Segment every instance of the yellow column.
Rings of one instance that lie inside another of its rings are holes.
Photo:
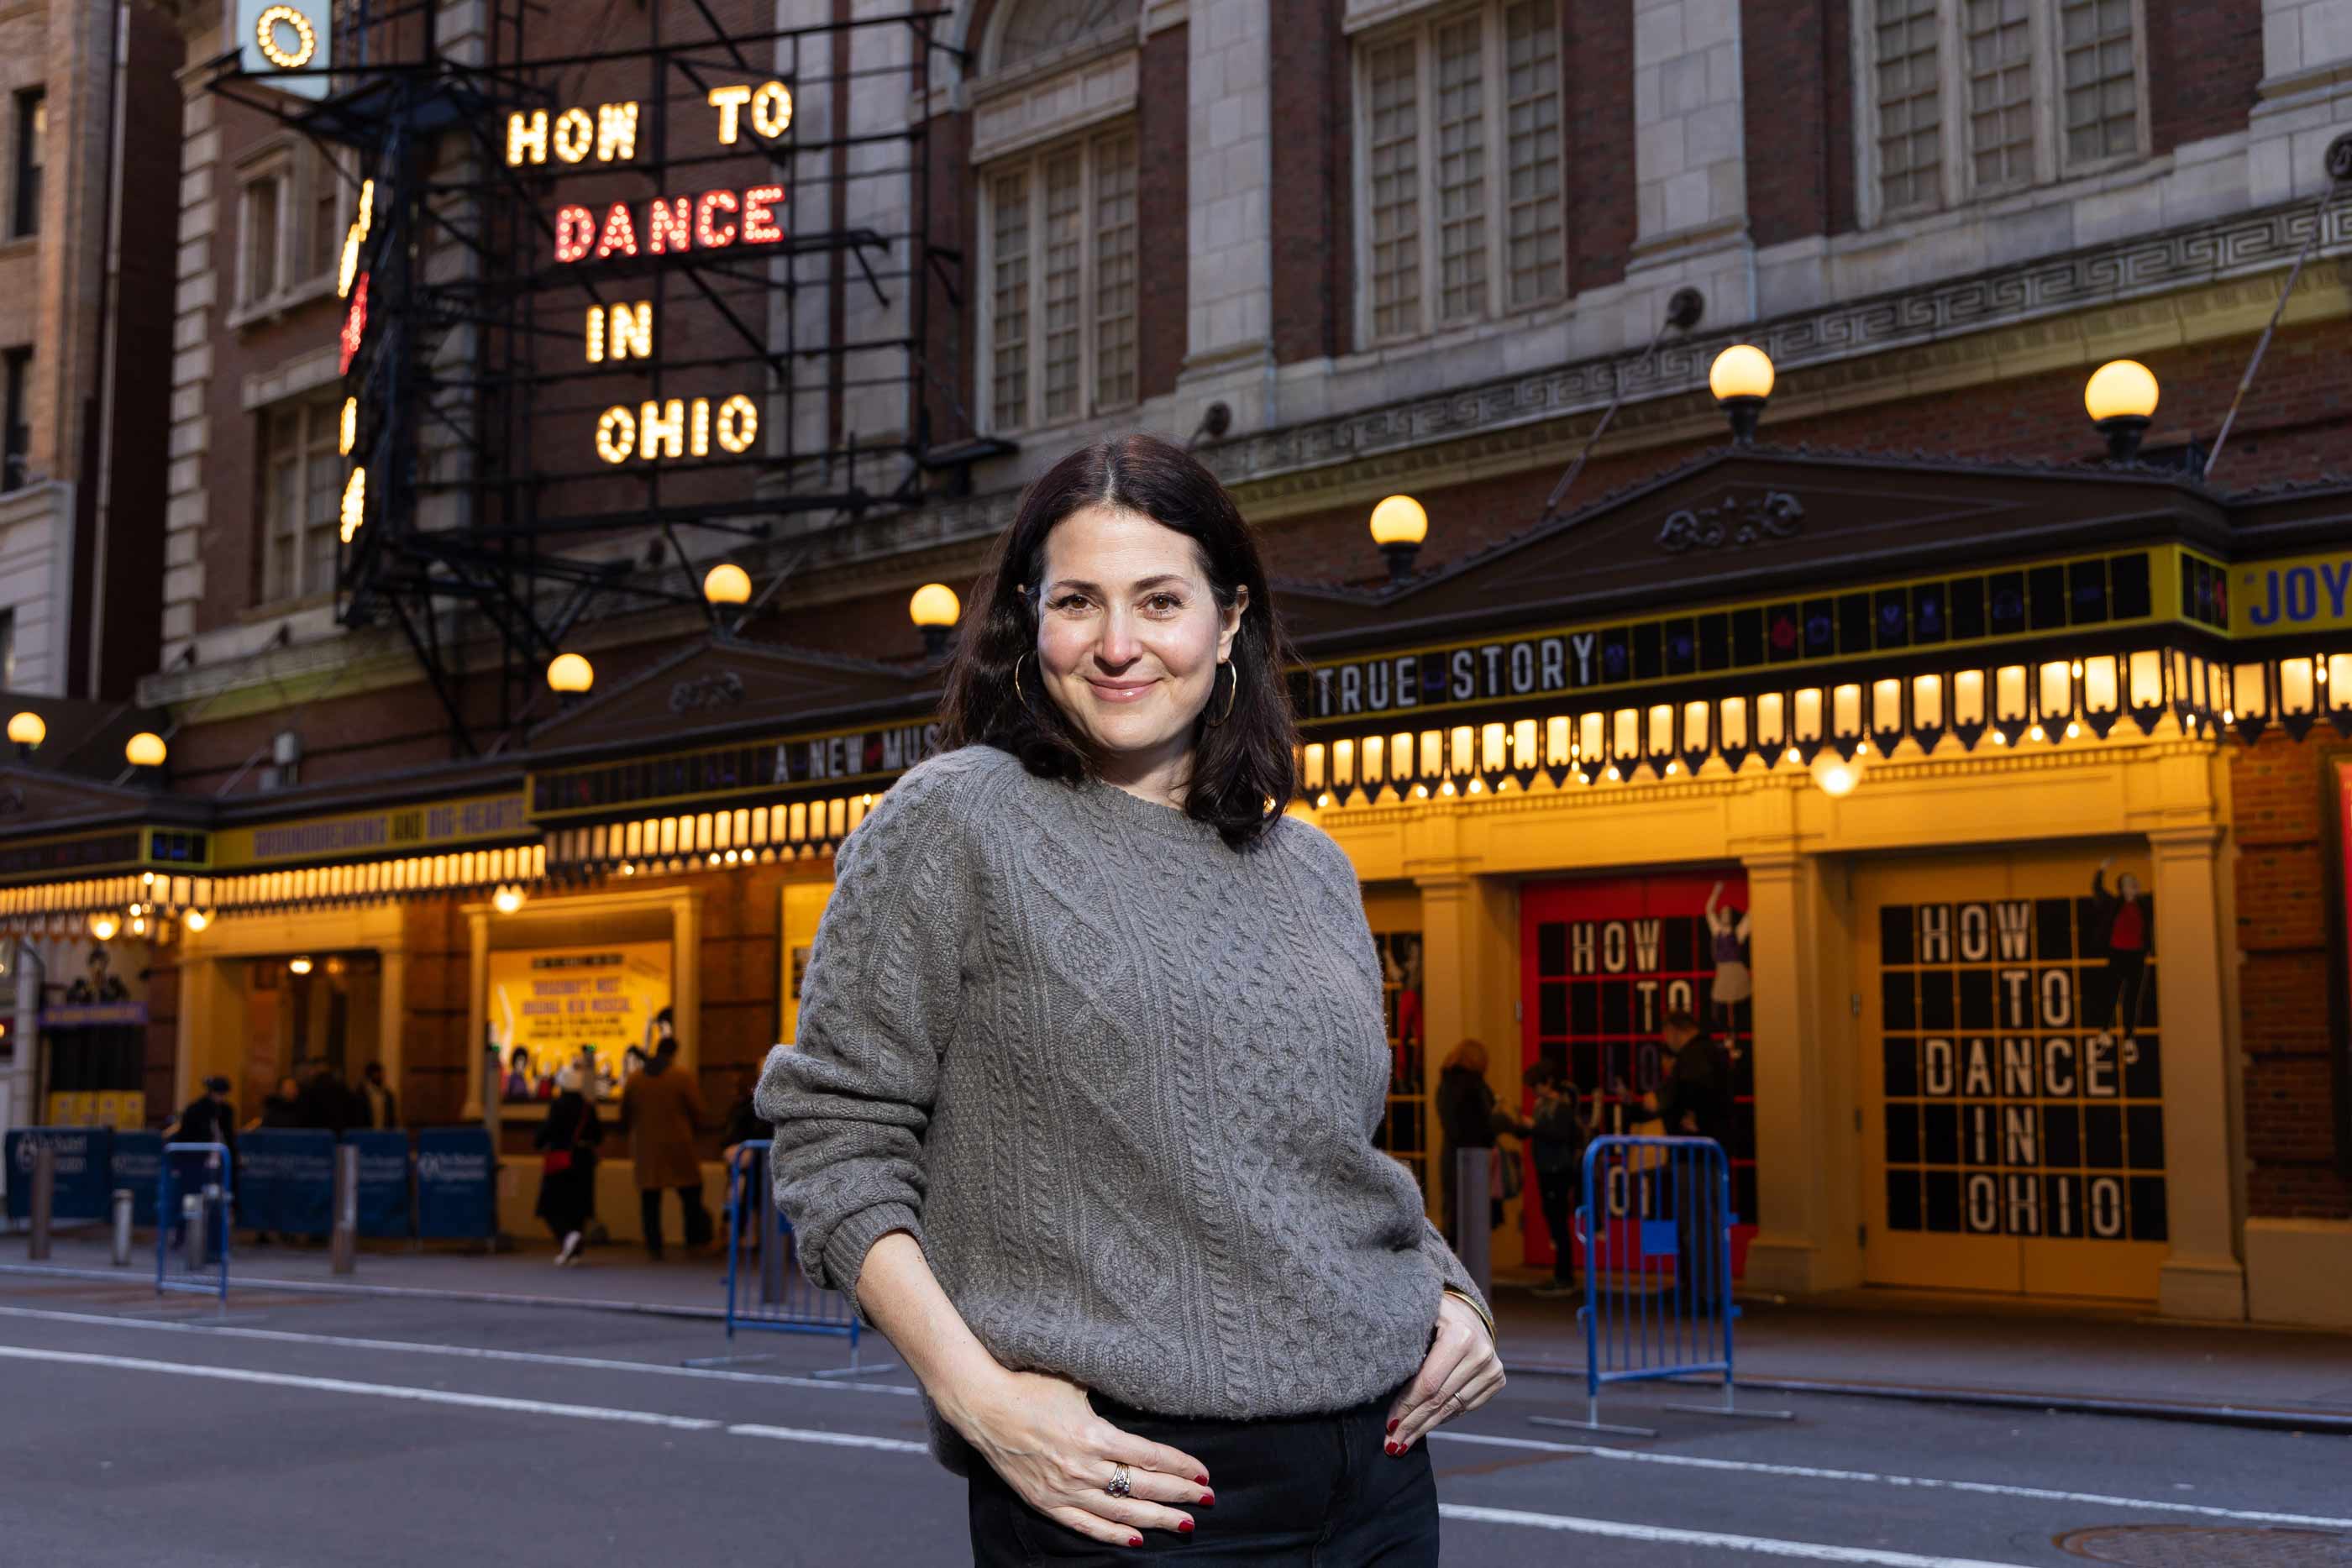
[[[1521,1036],[1517,1017],[1519,985],[1516,888],[1507,881],[1450,873],[1415,877],[1422,894],[1423,1014],[1432,1090],[1444,1058],[1466,1036],[1480,1039],[1488,1048],[1488,1080],[1502,1105],[1515,1113],[1520,1105]],[[1493,1238],[1492,1263],[1499,1270],[1524,1266],[1523,1233],[1508,1228]],[[1444,1159],[1433,1162],[1431,1197],[1433,1210],[1442,1207],[1444,1186],[1452,1178]]]
[[[468,1006],[466,1051],[468,1090],[461,1119],[470,1123],[483,1118],[486,1091],[494,1093],[494,1087],[484,1083],[484,1050],[488,999],[487,993],[488,911],[476,906],[466,911],[469,939]]]
[[[1823,905],[1820,861],[1811,856],[1779,850],[1745,854],[1752,984],[1753,1068],[1759,1197],[1758,1232],[1748,1247],[1746,1279],[1750,1287],[1801,1294],[1852,1285],[1861,1278],[1856,1235],[1861,1140],[1855,1135],[1852,1023],[1829,981],[1841,971],[1838,924]]]
[[[2222,928],[2221,829],[2203,824],[2150,831],[2157,972],[2161,989],[2163,1111],[2170,1254],[2159,1275],[2158,1307],[2165,1315],[2226,1321],[2245,1317],[2244,1271],[2236,1249],[2237,1224],[2232,1199],[2231,1034],[2226,1000],[2229,956],[2234,946]]]

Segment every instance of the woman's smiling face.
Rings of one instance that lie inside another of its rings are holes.
[[[1244,589],[1227,607],[1219,605],[1193,540],[1137,512],[1097,504],[1074,512],[1047,535],[1038,591],[1037,661],[1046,693],[1083,737],[1108,781],[1165,800],[1182,788],[1199,719],[1218,685],[1217,665],[1229,656],[1246,601]]]

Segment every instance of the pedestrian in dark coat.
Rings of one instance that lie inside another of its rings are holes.
[[[1555,1254],[1552,1282],[1536,1289],[1538,1295],[1565,1294],[1576,1289],[1576,1245],[1572,1219],[1580,1194],[1582,1176],[1581,1163],[1590,1130],[1582,1118],[1579,1094],[1561,1066],[1543,1061],[1528,1069],[1523,1080],[1537,1096],[1528,1138],[1541,1207]]]
[[[546,1222],[560,1246],[554,1262],[560,1267],[576,1263],[585,1228],[593,1212],[596,1162],[604,1131],[594,1105],[583,1092],[583,1076],[576,1066],[567,1066],[557,1077],[557,1092],[533,1140],[542,1155],[542,1182],[535,1213]]]
[[[1665,1016],[1661,1041],[1671,1061],[1656,1090],[1643,1099],[1661,1118],[1666,1136],[1707,1138],[1721,1146],[1727,1170],[1736,1126],[1736,1099],[1730,1059],[1723,1048],[1702,1030],[1690,1011],[1677,1009]],[[1711,1166],[1677,1156],[1675,1164],[1676,1193],[1672,1200],[1677,1237],[1676,1291],[1693,1301],[1712,1301],[1723,1288],[1721,1255],[1722,1233],[1728,1218],[1720,1212],[1721,1197],[1707,1174]]]
[[[1488,1061],[1486,1045],[1474,1038],[1459,1042],[1446,1058],[1434,1095],[1434,1107],[1443,1139],[1445,1237],[1458,1249],[1460,1245],[1455,1153],[1465,1148],[1493,1150],[1498,1133],[1526,1134],[1527,1126],[1501,1109],[1485,1076]],[[1489,1197],[1499,1211],[1499,1187]]]
[[[664,1189],[674,1188],[679,1193],[689,1249],[709,1246],[713,1228],[704,1203],[701,1169],[696,1140],[706,1122],[703,1105],[689,1075],[676,1066],[677,1042],[671,1039],[663,1040],[644,1071],[632,1076],[623,1092],[619,1126],[631,1139],[631,1153],[640,1196],[641,1218],[648,1255],[656,1261],[664,1256],[661,1198]]]
[[[229,1100],[230,1081],[222,1075],[205,1078],[203,1093],[187,1106],[164,1130],[164,1141],[193,1144],[215,1143],[226,1145],[234,1158],[236,1144],[236,1121],[234,1108]]]

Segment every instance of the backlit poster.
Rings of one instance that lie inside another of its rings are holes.
[[[556,1073],[575,1061],[593,1071],[596,1093],[608,1099],[647,1061],[660,1041],[673,1035],[670,943],[656,941],[578,946],[491,951],[488,958],[487,1020],[496,1064],[492,1097],[509,1103],[552,1098]]]

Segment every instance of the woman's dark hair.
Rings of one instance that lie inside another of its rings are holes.
[[[1255,542],[1232,499],[1213,475],[1184,451],[1159,438],[1139,434],[1087,447],[1063,459],[1031,486],[976,585],[947,682],[941,746],[990,745],[1017,756],[1032,774],[1074,783],[1096,771],[1086,742],[1034,674],[1016,688],[1013,667],[1035,651],[1045,542],[1053,528],[1087,505],[1105,505],[1147,517],[1192,540],[1220,610],[1248,592],[1233,650],[1231,676],[1219,680],[1199,726],[1184,809],[1187,816],[1216,828],[1228,845],[1239,850],[1257,838],[1296,793],[1296,735],[1287,686],[1288,653]]]

